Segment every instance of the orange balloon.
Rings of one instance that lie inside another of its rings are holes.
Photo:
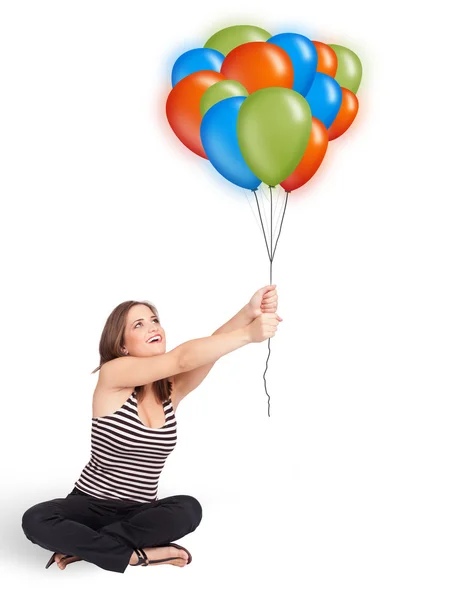
[[[359,102],[356,95],[348,89],[342,87],[342,102],[337,116],[328,130],[328,137],[330,141],[342,135],[352,124],[358,112]]]
[[[220,71],[227,79],[239,81],[247,90],[251,94],[260,89],[268,87],[283,87],[292,89],[294,77],[293,64],[288,54],[281,48],[274,44],[266,42],[249,42],[236,47],[225,57]]]
[[[334,50],[329,46],[321,42],[313,41],[317,52],[318,57],[317,72],[324,73],[334,78],[336,74],[338,66],[338,59],[336,54]]]
[[[327,130],[321,121],[312,116],[312,127],[307,147],[301,160],[294,172],[282,182],[279,184],[283,189],[288,192],[292,191],[302,186],[309,181],[316,172],[321,164],[327,151],[328,143],[328,135]]]
[[[200,127],[202,119],[200,108],[200,103],[203,93],[212,85],[225,79],[225,76],[218,72],[207,70],[203,70],[191,74],[180,80],[172,89],[167,99],[166,106],[166,113],[169,124],[176,135],[185,146],[198,155],[208,160],[208,158],[203,148],[200,135]]]

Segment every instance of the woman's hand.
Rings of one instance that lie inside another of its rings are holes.
[[[252,297],[247,305],[247,309],[250,320],[254,320],[262,314],[265,313],[276,313],[278,304],[278,296],[276,288],[276,284],[272,284],[259,289]],[[276,315],[279,321],[283,321],[283,319],[277,315]]]
[[[274,313],[265,314],[263,313],[253,320],[245,329],[247,331],[249,342],[258,343],[275,336],[279,323],[280,317]]]

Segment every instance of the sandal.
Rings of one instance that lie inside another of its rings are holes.
[[[190,553],[186,548],[181,546],[174,543],[169,543],[168,546],[172,546],[185,551],[188,555],[188,559],[186,564],[190,564],[192,561],[192,557]]]
[[[140,565],[144,566],[148,566],[149,564],[165,562],[174,560],[178,557],[171,557],[163,559],[149,560],[144,550],[143,549],[135,548],[135,551],[138,557],[138,562],[130,566],[136,566]],[[192,557],[189,551],[185,548],[179,545],[170,542],[167,546],[172,546],[185,551],[188,555],[188,559],[187,563],[188,565],[192,561]]]
[[[53,553],[51,557],[47,563],[45,567],[47,569],[55,562],[54,559],[56,553],[57,552]],[[68,558],[73,556],[74,555],[69,555],[65,554],[63,558]]]

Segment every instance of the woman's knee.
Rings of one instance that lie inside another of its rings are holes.
[[[42,525],[46,518],[50,516],[51,510],[51,506],[49,500],[35,505],[26,510],[22,517],[22,528],[27,538],[33,540],[40,538],[40,532],[42,528]]]
[[[182,497],[184,502],[188,508],[196,528],[199,525],[202,519],[202,507],[199,501],[195,497],[188,495],[183,495]]]

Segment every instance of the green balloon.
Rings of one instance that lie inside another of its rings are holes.
[[[237,129],[239,146],[245,161],[254,174],[265,183],[270,186],[274,186],[286,179],[297,167],[306,149],[311,132],[312,122],[311,110],[307,101],[302,95],[291,89],[280,87],[269,87],[260,89],[250,95],[243,103],[238,114]]]
[[[224,99],[236,96],[249,96],[248,92],[244,86],[235,80],[223,80],[214,84],[207,89],[202,96],[200,102],[200,111],[202,116],[215,104]]]
[[[263,29],[258,27],[246,25],[238,25],[236,26],[231,26],[221,30],[209,38],[204,47],[217,50],[225,56],[232,50],[238,46],[248,42],[261,41],[266,42],[271,36],[271,34]]]
[[[362,65],[358,56],[351,50],[343,46],[333,44],[329,44],[336,54],[338,61],[338,65],[335,79],[340,86],[346,88],[356,95],[359,88],[362,76]]]

